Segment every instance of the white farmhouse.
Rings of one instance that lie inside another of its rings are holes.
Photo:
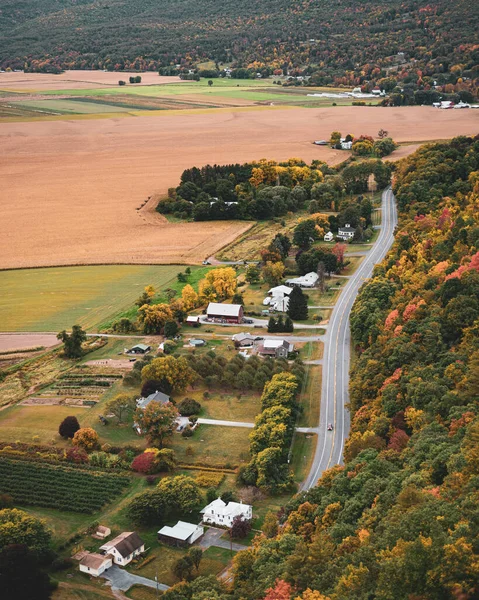
[[[286,284],[292,287],[297,286],[303,288],[311,288],[315,286],[319,279],[318,274],[314,272],[310,272],[300,277],[286,280]]]
[[[217,498],[203,509],[201,512],[203,515],[203,522],[230,527],[231,527],[234,519],[238,516],[242,516],[244,520],[252,520],[252,506],[246,504],[234,502],[225,503],[221,498]]]
[[[109,542],[101,546],[100,550],[107,554],[111,555],[114,563],[121,566],[125,566],[130,563],[132,559],[144,552],[145,546],[143,541],[136,532],[124,532]]]
[[[351,240],[354,236],[355,232],[355,228],[351,227],[349,223],[344,226],[345,227],[340,227],[338,230],[338,234],[337,234],[339,238],[345,241],[347,241]]]

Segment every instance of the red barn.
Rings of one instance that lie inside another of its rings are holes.
[[[207,317],[210,319],[218,319],[230,323],[242,323],[243,319],[243,305],[216,303],[210,302],[207,308]]]

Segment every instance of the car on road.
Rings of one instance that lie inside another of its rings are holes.
[[[315,145],[326,146],[328,142],[325,140],[317,140],[313,142]]]
[[[207,260],[203,260],[202,264],[205,265],[210,265],[211,263]]]
[[[332,431],[333,429],[333,424],[331,423],[329,423],[327,427],[328,432],[329,431]]]
[[[249,318],[243,318],[243,322],[246,324],[253,324],[254,322],[254,320]]]

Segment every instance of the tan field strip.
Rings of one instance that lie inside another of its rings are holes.
[[[232,240],[250,225],[243,222],[230,222],[170,224],[152,214],[154,207],[151,202],[141,211],[137,210],[149,196],[166,192],[168,187],[177,185],[181,173],[185,168],[212,163],[244,162],[265,157],[282,160],[295,155],[309,161],[316,158],[335,163],[346,159],[347,153],[314,146],[313,139],[327,138],[331,131],[373,134],[383,127],[397,141],[438,139],[479,132],[479,111],[442,111],[427,107],[407,107],[386,109],[370,107],[340,107],[313,109],[294,108],[257,110],[246,108],[194,111],[175,111],[161,116],[97,119],[3,123],[0,132],[0,178],[1,184],[0,225],[0,268],[8,268],[71,264],[132,263],[150,264],[199,262]]]

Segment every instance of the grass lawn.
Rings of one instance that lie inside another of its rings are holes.
[[[128,591],[124,593],[126,597],[135,600],[157,600],[158,596],[157,592],[155,589],[140,585],[133,585]]]
[[[323,293],[316,289],[309,289],[305,292],[308,297],[308,306],[330,306],[334,305],[338,298],[341,290],[330,290]],[[338,280],[331,279],[327,279],[327,285],[332,286],[336,286]]]
[[[307,376],[306,383],[303,389],[300,397],[300,401],[303,411],[298,420],[298,426],[303,427],[316,427],[319,422],[319,418],[321,394],[322,372],[322,367],[318,365],[307,365]]]
[[[0,319],[3,331],[59,331],[78,323],[89,330],[94,330],[103,324],[107,324],[123,313],[132,309],[136,312],[134,303],[146,285],[152,284],[158,291],[177,286],[176,274],[185,268],[182,266],[174,266],[110,265],[112,266],[89,266],[48,268],[6,271],[0,272],[0,287],[2,291],[0,298]],[[193,282],[204,275],[207,269],[199,267],[191,267],[192,273],[190,277]]]
[[[12,406],[0,412],[0,438],[4,441],[18,441],[26,443],[32,442],[34,437],[38,438],[38,442],[44,444],[49,444],[53,442],[57,445],[67,445],[58,435],[58,427],[62,420],[67,416],[77,416],[78,420],[82,423],[84,417],[90,409],[84,408],[57,406]]]
[[[301,483],[306,477],[309,471],[312,461],[317,441],[317,436],[314,434],[308,434],[296,433],[293,444],[293,448],[291,464],[296,482]]]
[[[36,109],[42,113],[71,114],[89,114],[106,113],[125,112],[125,108],[109,105],[102,105],[91,102],[77,102],[70,100],[63,99],[59,100],[54,99],[50,100],[36,100],[24,101],[16,103],[21,107],[29,109]]]
[[[102,600],[110,598],[112,599],[117,598],[113,594],[109,587],[105,585],[105,580],[98,578],[90,578],[85,574],[73,571],[69,574],[71,577],[65,581],[60,581],[58,589],[52,595],[52,600]],[[59,576],[55,573],[54,579],[58,580]]]
[[[349,263],[341,272],[341,275],[352,275],[363,261],[364,260],[364,256],[351,256],[347,259]]]
[[[300,343],[301,351],[300,357],[304,360],[312,360],[321,359],[323,356],[324,348],[324,344],[321,342],[305,342]]]
[[[225,467],[233,467],[249,462],[249,434],[252,430],[248,428],[206,425],[199,426],[192,437],[185,438],[175,433],[168,441],[166,445],[174,450],[180,463]]]

